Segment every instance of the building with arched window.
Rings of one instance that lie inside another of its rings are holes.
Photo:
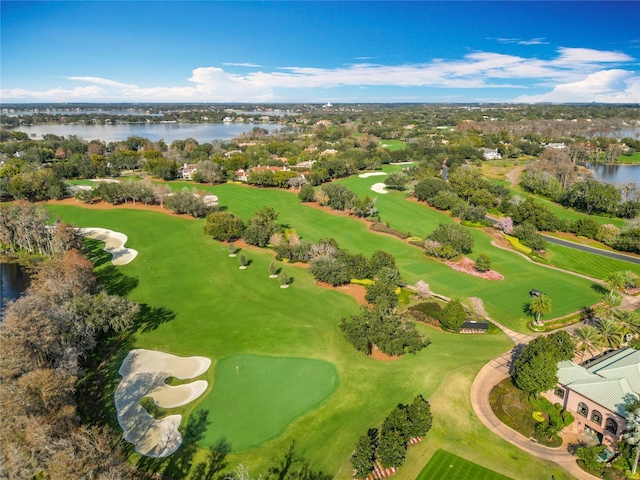
[[[575,421],[569,428],[581,434],[587,431],[594,432],[602,442],[612,447],[620,439],[625,427],[626,405],[640,398],[640,351],[631,348],[603,354],[579,365],[571,361],[558,362],[558,374],[559,382],[557,388],[543,395],[553,403],[559,403],[574,414]]]

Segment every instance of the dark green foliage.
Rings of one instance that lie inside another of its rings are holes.
[[[378,429],[369,429],[366,435],[361,436],[352,455],[351,460],[352,465],[355,472],[354,477],[362,479],[368,477],[374,467],[374,463],[378,446]]]
[[[589,214],[594,213],[615,214],[621,201],[621,193],[612,185],[599,182],[593,179],[588,179],[583,181],[574,183],[566,194],[563,203],[576,209],[584,211]]]
[[[206,223],[204,230],[206,234],[212,236],[215,240],[222,241],[231,241],[236,240],[241,237],[245,227],[244,223],[241,218],[227,212],[216,212],[207,216]]]
[[[64,197],[66,193],[66,187],[62,179],[53,170],[46,168],[42,168],[38,170],[19,173],[10,178],[6,187],[6,193],[13,198],[18,200],[23,199],[31,201],[42,201],[52,199],[59,199]]]
[[[118,183],[111,183],[101,182],[92,190],[93,196],[101,198],[102,200],[115,205],[119,204],[124,203],[125,199],[125,193],[122,184]]]
[[[361,314],[353,317],[348,320],[342,319],[341,328],[349,342],[359,351],[369,354],[374,342],[382,352],[388,355],[401,355],[405,353],[413,353],[425,347],[430,343],[429,339],[420,335],[412,322],[401,315],[379,308],[370,309],[363,307]]]
[[[337,260],[343,264],[348,271],[350,279],[365,279],[370,277],[370,271],[367,259],[362,253],[352,254],[346,250],[340,250],[338,253]]]
[[[556,361],[552,354],[547,353],[543,353],[529,358],[524,357],[521,355],[514,363],[512,378],[516,386],[520,389],[534,395],[537,395],[554,387],[558,382]]]
[[[404,443],[404,439],[400,431],[393,429],[381,433],[380,444],[378,450],[378,454],[380,461],[384,467],[399,467],[404,464],[406,457],[406,444]]]
[[[472,250],[474,243],[473,235],[464,227],[457,224],[439,224],[436,230],[430,234],[428,238],[437,242],[444,246],[450,246],[459,253],[468,253]]]
[[[466,318],[466,313],[460,301],[456,299],[452,299],[445,307],[440,314],[439,317],[441,324],[446,329],[454,331],[459,331]]]
[[[618,250],[636,253],[640,253],[640,228],[633,228],[621,233],[618,237],[612,244],[613,248]]]
[[[448,190],[442,190],[428,201],[429,203],[439,210],[451,210],[456,206],[460,204],[465,203],[455,192]]]
[[[415,311],[431,319],[435,320],[439,323],[439,319],[442,311],[442,307],[438,303],[434,302],[425,302],[413,306],[408,310]],[[418,315],[417,319],[422,321]]]
[[[573,423],[574,419],[573,415],[568,411],[564,411],[560,404],[553,404],[544,397],[536,398],[532,396],[529,400],[532,406],[545,413],[548,417],[548,421],[540,422],[536,425],[536,434],[550,439],[565,427]]]
[[[376,250],[372,255],[368,262],[369,275],[368,278],[373,278],[377,276],[378,272],[385,267],[388,267],[392,269],[397,271],[397,267],[395,262],[395,258],[390,254],[380,250]]]
[[[330,183],[322,187],[322,191],[327,198],[325,203],[334,210],[344,210],[348,208],[351,201],[357,198],[355,193],[343,185],[335,183]]]
[[[514,227],[512,234],[522,242],[523,244],[528,246],[534,250],[539,251],[543,250],[546,246],[546,240],[538,233],[533,225],[527,222]]]
[[[377,215],[378,211],[375,205],[376,203],[376,199],[366,195],[362,198],[355,197],[346,205],[351,212],[351,213],[358,217],[371,217]]]
[[[409,439],[419,437],[424,437],[431,428],[432,424],[432,416],[429,402],[420,395],[418,395],[412,404],[408,406],[409,427],[408,431]]]
[[[343,285],[349,283],[351,278],[348,268],[341,262],[337,259],[333,258],[321,257],[312,261],[309,271],[317,280],[330,284],[334,286]]]
[[[525,347],[514,363],[512,377],[515,385],[520,389],[535,395],[552,388],[557,384],[557,362],[573,358],[574,346],[568,333],[563,331],[546,336],[536,338]]]
[[[179,214],[188,214],[194,217],[202,217],[208,214],[211,210],[198,195],[195,195],[185,188],[181,192],[177,192],[172,195],[167,197],[164,202],[166,207]]]
[[[406,239],[410,236],[408,234],[398,231],[380,222],[370,223],[370,229],[374,231],[390,234],[402,239]]]
[[[442,179],[435,177],[428,177],[418,182],[414,188],[414,195],[418,200],[431,202],[431,201],[441,190],[450,190],[448,184]]]
[[[143,163],[143,169],[148,172],[151,176],[165,180],[170,180],[176,178],[178,173],[178,165],[174,160],[166,159],[161,156],[158,158],[148,158]]]
[[[485,272],[491,269],[491,258],[488,254],[484,253],[481,253],[475,263],[474,266],[475,269],[481,272]]]
[[[299,194],[298,192],[298,198],[299,198],[301,202],[314,202],[315,200],[315,192],[313,186],[310,184],[306,184],[301,187]]]
[[[404,190],[410,179],[404,172],[391,172],[385,179],[385,184],[387,188],[391,189],[400,190]]]
[[[272,234],[279,230],[280,228],[277,222],[278,213],[271,206],[265,206],[256,212],[248,221],[245,230],[243,234],[243,238],[247,243],[263,247],[267,245]]]
[[[600,224],[593,219],[589,217],[584,217],[573,223],[572,228],[572,232],[579,236],[583,236],[588,238],[595,239],[598,233],[599,227],[600,229]]]

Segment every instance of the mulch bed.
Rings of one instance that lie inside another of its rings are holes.
[[[446,261],[445,263],[453,269],[457,271],[488,280],[498,281],[500,280],[504,280],[504,276],[501,274],[493,270],[489,270],[485,272],[481,272],[475,269],[473,261],[467,257],[463,257],[463,258],[455,262]]]

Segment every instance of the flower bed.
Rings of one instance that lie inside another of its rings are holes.
[[[460,272],[469,274],[483,279],[492,280],[496,281],[505,279],[503,275],[493,270],[489,270],[485,272],[481,272],[475,269],[473,261],[467,257],[463,257],[463,258],[455,262],[444,262],[448,265],[453,269]]]

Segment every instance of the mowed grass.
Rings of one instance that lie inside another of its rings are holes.
[[[561,268],[603,280],[611,273],[618,271],[631,271],[640,276],[640,265],[633,263],[583,252],[564,246],[548,243],[547,245],[545,257],[555,265]]]
[[[474,260],[482,251],[492,258],[492,268],[505,276],[504,281],[489,281],[458,272],[441,263],[426,257],[421,250],[397,239],[385,237],[388,242],[403,244],[404,248],[414,250],[418,254],[396,255],[398,262],[408,273],[405,277],[411,284],[416,282],[418,277],[430,284],[433,290],[448,296],[462,299],[469,296],[481,297],[491,317],[515,330],[525,331],[528,320],[523,312],[524,305],[529,301],[528,293],[532,288],[551,293],[552,313],[547,318],[565,315],[597,301],[599,297],[591,288],[591,281],[529,262],[515,252],[497,248],[491,244],[491,239],[482,229],[468,228],[474,239],[473,252],[468,256]],[[454,223],[453,219],[446,214],[429,208],[425,205],[408,200],[405,192],[390,191],[385,195],[377,195],[377,205],[383,222],[388,222],[393,228],[423,238],[435,230],[440,223]],[[373,177],[367,178],[351,177],[339,181],[360,195],[374,195],[370,188],[372,184],[381,181],[385,177]]]
[[[320,404],[334,391],[338,383],[338,375],[334,366],[327,362],[303,358],[269,357],[250,355],[235,355],[221,360],[216,366],[212,393],[199,405],[199,410],[209,410],[211,425],[203,442],[212,445],[224,438],[236,452],[256,447],[268,440],[281,434],[295,418]]]
[[[405,142],[400,140],[382,139],[380,142],[381,145],[391,151],[400,150],[405,148],[406,147],[406,143]]]
[[[150,328],[137,332],[129,348],[150,348],[180,355],[201,355],[213,359],[212,369],[234,355],[305,358],[327,362],[335,367],[339,380],[334,392],[318,405],[294,418],[280,435],[252,449],[232,454],[228,459],[230,468],[239,463],[250,466],[253,473],[264,472],[293,440],[315,467],[340,479],[350,478],[350,456],[358,439],[367,429],[380,424],[397,403],[409,403],[418,393],[431,400],[435,423],[426,440],[410,450],[408,461],[398,475],[398,480],[413,480],[437,448],[460,449],[460,454],[479,463],[488,462],[497,463],[523,480],[536,480],[540,473],[553,472],[558,479],[569,479],[560,468],[522,452],[486,429],[474,415],[469,398],[469,386],[482,365],[512,347],[504,335],[472,336],[448,334],[419,324],[417,329],[431,338],[432,344],[421,352],[390,362],[375,361],[354,350],[344,339],[339,329],[340,318],[357,312],[359,307],[351,297],[336,291],[318,288],[306,270],[287,264],[280,264],[295,280],[289,289],[280,289],[277,280],[268,279],[268,267],[273,257],[269,251],[247,250],[243,252],[252,262],[247,270],[239,270],[237,259],[229,258],[226,246],[205,237],[202,232],[204,222],[173,217],[159,213],[131,210],[87,210],[74,206],[47,206],[56,216],[82,227],[99,226],[125,233],[129,238],[128,245],[140,253],[131,264],[117,268],[109,287],[166,313]],[[209,410],[206,435],[216,431],[212,420],[218,413],[210,393],[190,404],[182,425],[194,409]],[[124,352],[117,352],[109,366],[116,373]],[[103,397],[110,402],[117,382],[106,386]],[[230,412],[226,412],[231,425],[243,426],[242,419]],[[360,233],[360,243],[386,237]],[[214,434],[202,443],[207,448],[216,439]],[[310,232],[321,234],[319,226],[308,226]],[[262,205],[258,203],[246,207],[250,212]],[[207,375],[213,379],[212,393],[217,383],[210,370]],[[237,192],[268,192],[245,188]],[[207,456],[204,448],[194,462]],[[304,206],[302,212],[317,211]]]
[[[442,450],[438,450],[417,478],[417,480],[511,480],[510,478],[475,464],[453,454]]]

